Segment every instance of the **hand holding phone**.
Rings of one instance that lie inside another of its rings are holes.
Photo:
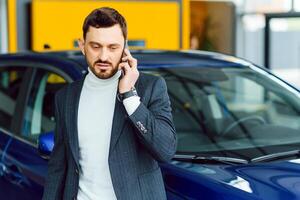
[[[125,62],[123,61],[123,58],[126,57],[126,55],[124,51],[126,50],[124,49],[128,49],[128,43],[126,39],[125,41],[124,48],[123,49],[121,58],[120,63]],[[123,67],[120,69],[122,74],[121,73],[122,78],[125,74],[125,71]],[[127,62],[129,61],[124,61]]]
[[[123,53],[120,64],[119,65],[119,69],[122,70],[122,78],[120,79],[119,86],[119,93],[124,93],[130,90],[135,84],[139,76],[139,73],[137,69],[137,60],[134,58],[132,56],[128,48],[125,47],[123,51]]]

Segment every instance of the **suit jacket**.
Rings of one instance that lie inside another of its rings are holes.
[[[122,200],[162,200],[166,199],[166,195],[161,172],[159,167],[158,162],[167,162],[172,158],[176,150],[176,136],[172,118],[170,103],[167,91],[167,87],[163,78],[141,73],[135,85],[137,92],[140,97],[141,103],[132,115],[128,116],[123,103],[116,99],[113,121],[111,136],[109,155],[109,166],[114,189],[117,199]],[[84,78],[69,84],[55,94],[55,112],[56,122],[54,146],[48,165],[48,172],[44,191],[43,200],[76,199],[78,190],[80,169],[79,160],[79,146],[77,124],[77,119],[79,100]],[[100,152],[95,152],[95,156],[102,153]]]

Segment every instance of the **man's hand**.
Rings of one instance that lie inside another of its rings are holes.
[[[124,52],[125,56],[122,58],[122,62],[119,65],[119,69],[123,69],[124,73],[124,76],[120,79],[119,84],[119,93],[124,93],[130,90],[135,84],[139,76],[139,72],[137,69],[137,60],[134,58],[133,58],[131,54],[127,48],[125,48]]]

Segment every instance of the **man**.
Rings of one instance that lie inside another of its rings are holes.
[[[127,36],[127,28],[125,20],[115,9],[105,7],[92,11],[86,18],[83,25],[83,40],[79,40],[79,45],[87,60],[89,73],[83,79],[70,84],[57,93],[55,99],[56,114],[55,145],[48,166],[48,174],[43,199],[48,200],[60,199],[97,200],[112,200],[116,199],[125,200],[162,200],[166,198],[162,177],[158,162],[169,161],[175,153],[176,147],[176,140],[175,129],[173,125],[169,98],[165,81],[159,77],[139,73],[137,69],[137,61],[125,47]]]

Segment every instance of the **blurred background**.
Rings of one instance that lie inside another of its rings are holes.
[[[122,0],[112,1],[68,0],[0,0],[0,53],[10,53],[28,51],[44,51],[73,50],[78,48],[76,40],[80,38],[82,33],[81,29],[84,17],[94,8],[105,6],[113,7],[120,11],[127,19],[129,32],[129,45],[131,49],[165,49],[169,50],[192,49],[205,50],[224,53],[243,58],[261,66],[269,68],[277,75],[300,89],[300,0],[233,0],[229,1],[197,0],[150,0],[129,1]]]

